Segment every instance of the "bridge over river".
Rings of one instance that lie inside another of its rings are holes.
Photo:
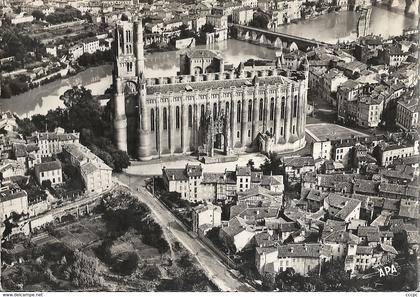
[[[286,48],[297,48],[305,51],[311,48],[330,45],[327,43],[323,42],[298,36],[291,35],[287,34],[254,27],[247,26],[236,24],[229,24],[230,32],[232,37],[236,39],[241,40],[247,41],[261,45],[275,48],[279,49]]]

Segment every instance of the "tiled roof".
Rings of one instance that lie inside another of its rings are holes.
[[[254,183],[260,183],[263,177],[263,173],[260,171],[256,171],[258,172],[251,172],[251,182]]]
[[[247,220],[261,220],[267,218],[276,218],[278,215],[280,209],[279,208],[265,207],[257,207],[253,208],[248,208],[242,211],[239,215],[239,217],[240,217]]]
[[[36,135],[39,140],[48,140],[65,141],[76,140],[79,138],[74,134],[70,133],[66,133],[62,134],[53,132],[43,132],[45,133],[40,133]]]
[[[250,167],[246,166],[237,166],[236,169],[236,175],[239,176],[251,176],[251,171]]]
[[[38,164],[35,165],[35,168],[38,168],[39,172],[44,172],[53,170],[57,170],[62,168],[60,161],[56,160],[56,161],[47,162]]]
[[[339,212],[335,214],[335,217],[345,220],[349,214],[359,205],[362,203],[358,200],[346,197],[333,193],[329,193],[325,200],[332,207],[340,209],[340,211]]]
[[[359,226],[358,230],[357,231],[357,235],[360,237],[366,237],[368,242],[380,242],[380,238],[379,229],[377,226]]]
[[[359,238],[355,235],[345,231],[334,231],[327,235],[323,240],[326,243],[348,243],[355,244],[359,243]]]
[[[17,158],[22,157],[26,157],[27,155],[26,145],[24,144],[14,144],[13,146],[16,159]]]
[[[185,181],[189,180],[188,179],[188,177],[186,174],[185,169],[181,168],[174,168],[168,169],[170,168],[164,168],[164,174],[167,176],[168,180]]]
[[[324,200],[328,195],[329,194],[315,189],[310,189],[310,190],[306,197],[307,200],[311,200],[320,202],[324,201]]]
[[[358,255],[369,255],[373,254],[373,248],[369,246],[357,246],[356,253]]]
[[[295,222],[289,222],[285,223],[280,223],[278,227],[279,232],[292,232],[300,230],[300,225]]]
[[[284,157],[283,159],[283,163],[285,167],[301,168],[307,166],[313,166],[315,165],[313,157],[299,157],[293,156],[291,157]]]
[[[280,246],[278,248],[278,258],[288,257],[295,258],[293,257],[304,258],[318,258],[321,256],[330,256],[331,252],[331,248],[322,244],[314,243],[308,243],[306,244],[291,244]]]
[[[234,205],[230,207],[230,219],[232,219],[236,217],[246,209],[247,209],[248,206],[245,204],[237,204],[239,205]]]
[[[0,202],[3,202],[24,197],[27,196],[27,192],[21,189],[17,186],[11,186],[10,188],[0,191]]]
[[[384,201],[383,205],[383,209],[388,210],[394,211],[398,211],[399,210],[399,206],[400,202],[399,199],[393,199],[385,198]]]
[[[379,185],[380,192],[385,193],[387,193],[397,195],[402,195],[410,197],[416,198],[420,196],[420,190],[418,187],[407,185],[391,184],[383,182]]]
[[[282,180],[282,176],[271,176],[265,175],[262,177],[261,186],[265,186],[278,185],[283,184]]]
[[[203,170],[201,164],[197,165],[186,164],[186,174],[190,177],[201,177]]]
[[[202,182],[204,184],[209,184],[224,183],[224,174],[222,173],[205,173],[207,172],[203,173],[203,177]]]
[[[246,229],[243,226],[241,220],[236,217],[235,217],[228,222],[228,226],[227,227],[223,227],[222,230],[228,235],[232,237],[238,234],[244,230]]]
[[[419,203],[420,202],[406,199],[401,199],[400,204],[399,214],[397,214],[401,217],[411,218],[414,219],[418,219],[420,218],[419,209]]]
[[[89,163],[86,163],[80,166],[80,170],[85,174],[83,175],[88,175],[94,172],[99,169],[92,163],[88,162]]]
[[[378,187],[380,183],[381,182],[376,182],[369,180],[355,179],[354,182],[354,188],[353,188],[355,192],[358,192],[370,194],[377,194],[378,192]]]
[[[247,86],[251,79],[249,78],[245,78],[243,79],[215,80],[211,81],[191,82],[171,84],[153,85],[147,86],[147,94],[151,95],[157,93],[166,93],[171,92],[178,93],[182,91],[186,91],[186,87],[191,87],[192,90],[198,90],[213,89],[224,88],[229,89],[230,87],[234,87],[239,88],[243,86]],[[258,77],[260,84],[274,85],[275,84],[283,85],[286,82],[292,82],[290,79],[282,76],[269,76],[265,77]]]

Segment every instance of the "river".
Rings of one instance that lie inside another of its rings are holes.
[[[76,85],[83,85],[92,90],[93,95],[102,94],[110,86],[112,65],[104,65],[81,72],[74,76],[56,81],[31,90],[23,94],[0,100],[0,107],[2,111],[9,110],[22,117],[26,117],[36,114],[45,114],[51,109],[64,106],[59,97],[70,87]],[[321,16],[315,19],[302,21],[297,24],[291,24],[280,27],[278,30],[284,33],[301,36],[331,43],[335,43],[339,40],[356,40],[356,27],[358,16],[355,12],[344,11]],[[417,19],[406,17],[399,13],[389,11],[383,8],[373,7],[371,19],[370,32],[377,34],[381,34],[386,37],[401,34],[404,28],[416,26]],[[275,51],[267,48],[235,40],[229,40],[215,45],[207,46],[208,49],[216,49],[222,51],[226,63],[231,63],[237,66],[241,61],[251,58],[263,58],[270,59],[275,56]],[[148,53],[145,58],[145,73],[147,77],[171,76],[176,75],[179,65],[179,51]]]

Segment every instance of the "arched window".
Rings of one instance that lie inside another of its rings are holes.
[[[151,110],[150,120],[151,118],[151,131],[154,131],[155,129],[155,115],[153,107]]]
[[[200,121],[205,121],[205,108],[203,103],[200,108]]]
[[[270,109],[270,120],[274,120],[275,109],[275,105],[274,98],[271,98]]]
[[[252,122],[252,110],[253,112],[252,107],[252,100],[249,100],[248,103],[248,122]]]
[[[285,97],[283,96],[281,100],[281,119],[284,119],[285,117]]]
[[[216,120],[217,116],[217,103],[214,103],[213,106],[213,120]]]
[[[168,126],[167,123],[168,125],[167,116],[167,109],[165,106],[163,109],[163,129],[166,130],[167,130]]]
[[[262,121],[263,119],[263,112],[264,112],[263,108],[264,106],[263,99],[260,99],[259,108],[259,121]]]
[[[237,104],[237,122],[240,123],[241,121],[241,115],[242,117],[241,112],[241,101],[238,101]]]
[[[192,107],[190,104],[188,107],[188,126],[191,127],[192,127],[192,121],[193,123],[192,114]]]
[[[294,96],[293,111],[293,117],[297,117],[297,109],[298,105],[297,107],[298,102],[297,99],[297,95]]]
[[[176,129],[179,129],[180,127],[180,111],[179,106],[176,106]]]

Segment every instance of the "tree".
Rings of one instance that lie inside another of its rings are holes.
[[[160,278],[161,277],[161,273],[159,269],[156,265],[149,265],[144,268],[142,276],[144,279],[151,280],[156,280]]]
[[[264,174],[271,174],[271,173],[276,175],[281,174],[281,163],[280,156],[275,152],[273,152],[268,154],[268,157],[260,167]]]
[[[252,170],[250,171],[255,171],[255,161],[254,163],[253,159],[249,159],[247,163],[247,166]]]
[[[40,20],[44,20],[45,19],[45,15],[42,11],[38,10],[35,10],[32,12],[32,16],[36,19]]]
[[[18,127],[18,129],[19,133],[23,134],[25,136],[30,136],[33,132],[37,131],[37,129],[33,122],[28,118],[23,118],[25,119],[18,119],[17,121],[19,129]]]
[[[87,288],[100,286],[103,283],[99,276],[99,270],[98,263],[97,259],[92,258],[83,253],[84,252],[75,251],[72,257],[73,259],[72,264],[65,270],[65,274],[74,286],[78,288]]]
[[[118,273],[124,275],[130,275],[134,272],[135,272],[138,266],[139,258],[136,252],[126,252],[128,253],[123,253],[119,255],[113,259],[113,270]]]
[[[126,168],[130,165],[130,161],[128,156],[127,153],[120,150],[115,150],[117,151],[112,152],[111,155],[114,160],[114,170],[117,172],[122,172],[123,167],[124,168]]]
[[[253,18],[249,23],[249,26],[258,28],[267,29],[269,21],[267,17],[260,13],[259,14],[255,14]]]

